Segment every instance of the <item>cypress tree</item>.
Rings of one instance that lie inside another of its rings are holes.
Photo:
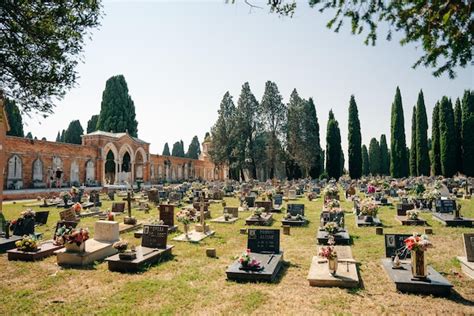
[[[164,148],[162,154],[164,156],[171,156],[169,147],[168,143],[165,143]]]
[[[390,156],[387,143],[385,134],[382,134],[380,138],[380,161],[381,159],[380,173],[383,175],[389,175],[390,173]]]
[[[305,156],[307,157],[306,161],[309,167],[309,175],[313,178],[318,178],[322,172],[321,165],[321,151],[320,140],[319,125],[316,110],[313,99],[309,97],[309,100],[304,103],[304,113],[303,120],[304,135],[305,135],[303,144],[306,149],[307,154]]]
[[[119,75],[111,77],[107,80],[105,89],[102,96],[101,108],[96,129],[108,132],[112,131],[116,133],[129,131],[127,132],[132,136],[137,138],[137,129],[138,123],[136,120],[135,108],[134,103],[129,93],[127,84],[123,75]]]
[[[357,179],[361,177],[362,173],[361,135],[360,124],[357,106],[355,99],[353,95],[351,95],[349,107],[348,130],[348,152],[349,174],[352,179]]]
[[[32,133],[30,132],[28,132],[26,136],[25,137],[25,138],[32,139],[33,139]]]
[[[432,171],[433,175],[441,175],[441,167],[440,144],[440,133],[439,124],[440,126],[439,117],[440,105],[438,101],[433,109],[432,118],[432,135],[431,139],[432,145],[431,161],[432,165]]]
[[[391,149],[390,154],[391,158],[390,169],[391,176],[397,178],[406,177],[408,174],[407,163],[406,142],[404,126],[404,116],[403,111],[402,100],[399,88],[397,87],[395,96],[391,111]]]
[[[416,108],[414,105],[413,109],[412,120],[412,128],[411,133],[412,131],[411,140],[411,146],[409,158],[409,165],[410,175],[413,176],[417,176],[417,160],[416,141],[417,137],[416,120],[417,122],[416,113]]]
[[[368,155],[369,161],[369,168],[370,172],[373,176],[378,175],[381,173],[381,155],[380,146],[376,138],[372,138],[369,144],[369,151]]]
[[[88,134],[93,132],[97,130],[97,124],[99,117],[99,115],[92,115],[90,119],[87,124],[87,132]]]
[[[454,116],[454,129],[455,137],[456,159],[456,171],[463,173],[462,148],[462,110],[461,103],[459,98],[457,98],[455,103]]]
[[[463,157],[464,164],[463,167],[464,174],[467,176],[474,177],[474,90],[465,90],[462,101],[462,135]]]
[[[59,133],[59,130],[56,138],[56,142],[60,142],[61,140],[60,131]]]
[[[443,176],[448,177],[452,177],[456,172],[456,143],[454,128],[454,115],[451,101],[447,97],[443,97],[440,104],[439,115],[440,143],[440,147],[441,169]]]
[[[24,134],[22,118],[19,108],[14,101],[7,98],[5,100],[5,110],[10,128],[11,129],[5,133],[9,136],[25,137],[24,136]]]
[[[368,176],[370,172],[369,160],[368,151],[366,145],[363,145],[361,149],[362,159],[362,173],[364,176]]]
[[[423,93],[420,89],[418,97],[416,109],[416,155],[417,159],[416,163],[417,175],[430,176],[430,161],[428,145],[428,126],[426,110]]]
[[[341,151],[342,153],[340,132],[337,121],[334,116],[334,115],[331,109],[329,113],[329,118],[327,126],[326,141],[326,171],[329,177],[330,178],[339,179],[342,173],[342,169],[341,164],[342,160]]]
[[[303,130],[302,126],[303,118],[303,101],[299,96],[295,88],[291,93],[287,109],[287,137],[286,141],[288,158],[286,162],[286,168],[288,179],[296,179],[302,176],[301,166],[299,164],[306,149],[303,147]]]
[[[64,142],[66,143],[77,144],[81,144],[82,142],[81,136],[82,136],[84,131],[81,125],[79,120],[74,120],[72,121],[71,121],[64,135]]]
[[[171,155],[177,157],[185,157],[184,149],[184,145],[182,140],[180,141],[178,141],[173,144],[172,151]]]
[[[186,154],[186,157],[193,159],[198,159],[200,154],[201,154],[200,144],[197,136],[194,136],[188,148],[188,150]]]

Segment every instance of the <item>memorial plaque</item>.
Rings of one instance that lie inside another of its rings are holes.
[[[70,209],[66,209],[60,212],[59,211],[60,219],[63,221],[68,221],[73,222],[77,221],[76,214],[76,213],[72,208]]]
[[[238,218],[238,207],[224,207],[224,213],[226,213],[231,214],[234,218]]]
[[[275,206],[276,205],[282,205],[283,201],[283,196],[281,195],[275,195],[273,201]]]
[[[39,224],[46,225],[49,215],[49,211],[37,211],[39,212],[35,212],[35,223]]]
[[[117,213],[123,213],[125,210],[125,202],[114,202],[112,205],[112,212]]]
[[[454,200],[446,199],[439,199],[435,201],[436,212],[443,213],[452,213],[455,211],[456,207],[456,203]]]
[[[160,221],[161,219],[164,223],[164,224],[170,226],[168,227],[173,227],[174,225],[174,205],[161,204],[159,207],[160,215]]]
[[[254,196],[249,196],[245,197],[245,202],[246,202],[248,207],[254,207],[255,205],[255,201],[256,197]]]
[[[405,259],[411,258],[411,253],[405,247],[405,245],[404,240],[413,235],[405,234],[385,234],[385,247],[386,257],[390,258],[396,255],[397,251],[400,258],[401,259]]]
[[[291,216],[295,216],[299,215],[304,216],[304,204],[289,204],[287,205],[288,213],[292,214],[291,215]]]
[[[463,235],[463,239],[465,251],[468,263],[469,262],[474,262],[474,233],[464,233]]]
[[[167,245],[168,227],[167,225],[144,225],[143,230],[142,241],[141,245],[143,247],[163,249],[166,249]]]
[[[260,253],[272,253],[276,254],[280,253],[280,230],[268,229],[248,229],[248,242],[247,247],[251,252]]]

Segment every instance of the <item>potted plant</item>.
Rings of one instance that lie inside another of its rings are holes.
[[[64,240],[64,244],[66,251],[71,252],[85,252],[85,241],[89,239],[89,233],[87,229],[79,228],[75,228],[69,227],[63,232],[62,237]]]
[[[251,254],[250,249],[248,249],[239,257],[238,262],[241,264],[240,269],[245,270],[251,270],[256,271],[261,270],[264,268],[261,266],[261,262],[260,262],[254,258],[253,258],[249,255]]]
[[[331,235],[328,242],[329,246],[323,247],[320,250],[319,256],[327,259],[328,261],[328,268],[331,275],[335,276],[337,271],[338,265],[338,258],[337,253],[334,247],[334,239]]]
[[[412,270],[412,274],[414,278],[425,279],[428,274],[425,253],[427,249],[433,247],[432,243],[428,239],[426,235],[420,235],[415,233],[414,235],[404,240],[405,246],[411,252]]]
[[[36,237],[33,235],[26,236],[26,234],[23,238],[15,243],[16,248],[20,251],[29,252],[35,252],[39,250],[38,243]]]
[[[188,238],[189,226],[190,223],[195,221],[196,220],[195,215],[194,217],[195,212],[193,212],[189,209],[182,209],[176,214],[178,222],[182,223],[184,227],[184,230],[186,238]]]

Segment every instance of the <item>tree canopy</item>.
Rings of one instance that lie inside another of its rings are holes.
[[[64,137],[64,142],[66,143],[77,144],[81,144],[82,142],[81,136],[83,135],[84,131],[79,120],[75,120],[71,121],[68,127],[65,132]]]
[[[24,137],[23,123],[21,114],[19,109],[15,101],[14,101],[7,98],[5,100],[5,111],[7,115],[8,122],[9,122],[10,129],[11,130],[7,131],[7,135],[11,136]]]
[[[194,136],[188,148],[188,150],[186,154],[186,157],[193,159],[198,159],[200,154],[201,154],[200,144],[197,136]]]
[[[87,133],[91,133],[97,130],[97,124],[99,117],[99,115],[92,115],[87,124]]]
[[[65,1],[2,1],[0,8],[0,27],[2,31],[0,38],[0,86],[5,92],[6,96],[14,100],[24,113],[36,111],[45,115],[52,113],[55,100],[63,98],[67,90],[74,86],[77,76],[76,66],[81,60],[85,39],[90,37],[92,29],[98,27],[101,14],[101,5],[99,0],[84,1],[80,0],[67,0]]]

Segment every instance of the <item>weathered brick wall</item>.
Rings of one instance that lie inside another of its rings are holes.
[[[63,166],[63,180],[69,182],[71,177],[71,164],[74,160],[78,163],[79,169],[79,182],[85,182],[86,172],[86,165],[87,161],[92,160],[95,166],[95,180],[100,180],[98,164],[98,149],[92,146],[78,145],[52,142],[48,141],[34,140],[24,138],[7,136],[4,143],[5,153],[5,158],[6,166],[4,176],[5,185],[6,184],[8,173],[8,161],[12,156],[17,155],[21,158],[22,166],[23,188],[31,188],[33,185],[33,164],[36,159],[41,159],[43,166],[43,182],[47,183],[47,169],[53,167],[53,157],[57,157],[61,158]]]

